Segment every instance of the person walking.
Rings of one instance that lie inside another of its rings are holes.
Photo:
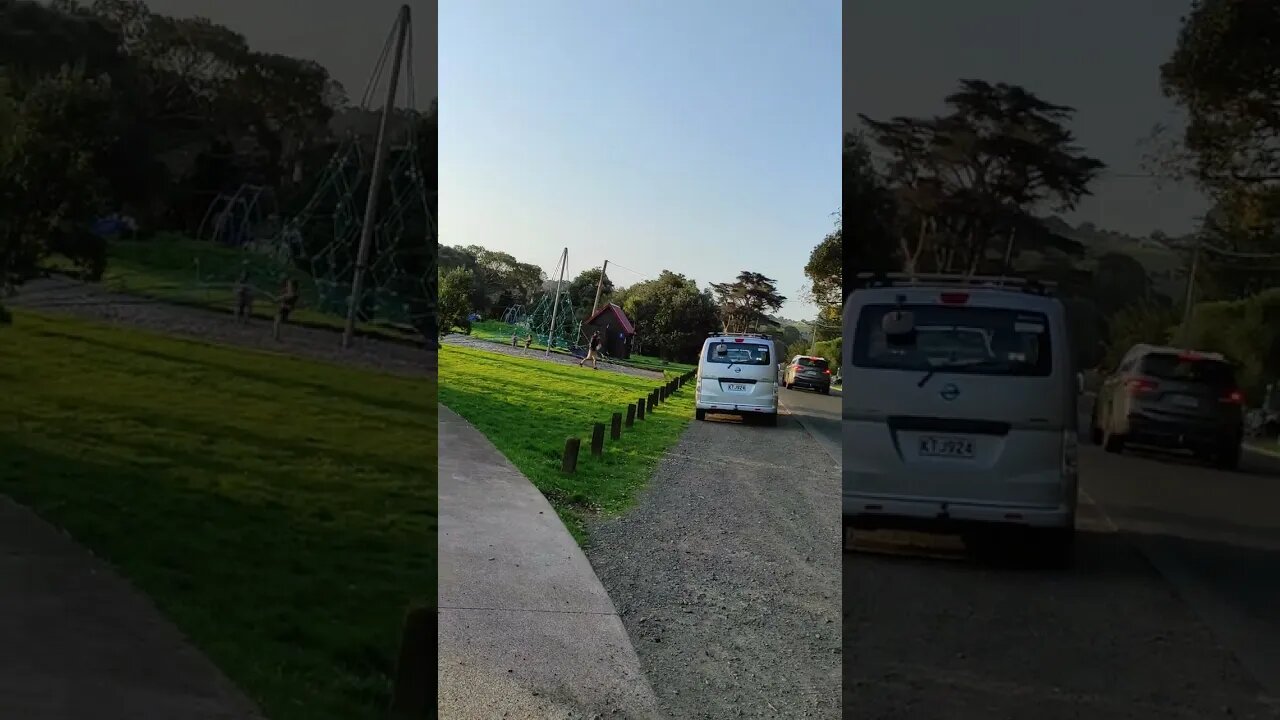
[[[243,324],[248,322],[252,314],[253,294],[253,288],[246,270],[239,277],[235,287],[236,309],[236,315],[237,321]]]
[[[281,326],[289,320],[290,315],[297,305],[299,296],[294,279],[290,278],[285,280],[282,294],[278,298],[278,307],[273,328],[273,338],[279,342]]]
[[[589,342],[587,354],[579,364],[581,368],[587,360],[592,360],[593,369],[598,369],[597,363],[599,350],[602,343],[598,330],[591,337]]]

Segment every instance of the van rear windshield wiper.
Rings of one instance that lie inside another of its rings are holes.
[[[1006,366],[1007,362],[992,358],[991,359],[971,360],[951,361],[931,366],[930,368],[917,384],[917,387],[924,387],[933,376],[940,370],[963,368],[998,367]]]

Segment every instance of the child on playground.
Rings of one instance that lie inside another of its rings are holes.
[[[235,312],[237,321],[241,323],[247,323],[251,317],[253,298],[253,288],[249,280],[248,272],[244,271],[240,275],[235,286],[235,290],[236,308]]]
[[[601,339],[598,331],[591,336],[588,347],[588,354],[579,362],[580,367],[584,366],[585,362],[590,359],[593,365],[593,369],[598,369],[597,363],[599,350],[601,343]]]
[[[292,278],[287,278],[284,282],[282,293],[277,299],[279,303],[273,327],[273,336],[276,341],[280,340],[280,330],[283,323],[287,322],[291,313],[296,307],[299,297],[295,282]]]

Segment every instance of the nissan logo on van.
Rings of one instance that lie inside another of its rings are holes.
[[[949,383],[942,388],[939,394],[945,401],[951,401],[958,397],[960,393],[959,388],[955,385]]]

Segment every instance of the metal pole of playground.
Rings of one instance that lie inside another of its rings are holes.
[[[556,294],[553,303],[553,307],[547,341],[547,348],[545,356],[549,357],[552,347],[557,316],[558,305],[565,269],[567,262],[567,247],[563,251],[560,266],[560,274],[556,286]]]
[[[349,302],[349,310],[342,340],[342,348],[349,348],[353,337],[360,296],[373,237],[378,197],[386,156],[390,121],[393,114],[403,56],[410,20],[410,8],[407,4],[401,6],[397,22],[398,26],[397,39],[386,101],[380,122],[365,209],[360,242]]]
[[[590,317],[594,317],[595,313],[596,313],[602,292],[603,281],[604,281],[607,270],[608,260],[604,260],[594,300]]]

